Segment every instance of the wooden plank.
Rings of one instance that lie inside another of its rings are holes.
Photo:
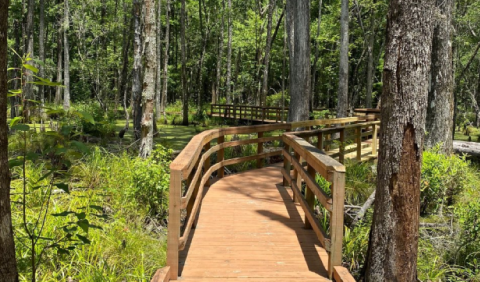
[[[334,269],[334,278],[335,282],[356,282],[352,275],[350,273],[345,267],[339,266],[335,266]]]
[[[329,259],[329,267],[328,265],[329,276],[330,280],[333,277],[334,267],[342,265],[342,245],[343,241],[344,219],[344,211],[345,189],[345,172],[332,172],[331,176],[332,184],[332,193],[333,203],[330,221],[330,227],[331,247]]]
[[[366,118],[358,117],[349,117],[345,118],[326,119],[316,120],[310,120],[306,121],[292,122],[291,125],[291,129],[294,130],[298,128],[301,128],[309,126],[328,125],[336,124],[353,122],[360,121],[364,121],[365,119]]]
[[[167,265],[170,266],[170,279],[175,281],[178,277],[179,263],[179,252],[178,244],[179,246],[180,228],[180,219],[181,191],[181,171],[171,171],[170,181],[169,204],[169,216],[167,244]]]
[[[263,142],[258,142],[257,149],[257,154],[259,155],[263,153]],[[257,168],[259,168],[263,167],[264,159],[261,159],[261,158],[257,160]],[[263,132],[258,132],[258,139],[263,138]]]
[[[222,162],[224,159],[224,150],[222,147],[217,153],[217,163]],[[221,169],[217,172],[217,176],[219,179],[223,178],[224,174],[224,170],[222,169]],[[219,136],[217,140],[217,144],[222,144],[224,141],[224,136],[222,135],[223,136]]]

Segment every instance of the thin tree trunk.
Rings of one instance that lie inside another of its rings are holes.
[[[428,99],[426,126],[427,135],[426,133],[425,147],[430,148],[442,142],[442,151],[449,154],[453,152],[453,138],[452,140],[454,96],[453,98],[454,84],[452,57],[452,20],[453,0],[436,0],[435,26],[433,35],[431,77],[431,84]]]
[[[270,51],[272,44],[272,27],[273,15],[276,5],[276,0],[270,0],[268,8],[267,23],[267,34],[265,50],[264,64],[263,83],[261,101],[261,106],[266,106],[266,98],[268,94],[268,79],[269,71],[270,55]]]
[[[153,148],[153,144],[154,124],[155,120],[154,113],[154,106],[156,78],[157,64],[157,46],[156,17],[155,0],[145,0],[144,5],[145,5],[144,12],[145,10],[143,33],[145,45],[145,69],[143,81],[142,103],[143,107],[143,114],[141,124],[141,134],[142,138],[139,153],[139,157],[146,158],[151,155]]]
[[[167,98],[168,76],[168,65],[169,55],[170,23],[169,14],[170,16],[170,0],[166,0],[166,19],[165,42],[164,54],[163,58],[164,60],[163,63],[163,84],[162,91],[161,108],[161,112],[163,113],[165,121],[166,121],[166,110]]]
[[[226,84],[226,100],[227,104],[231,104],[233,99],[232,100],[231,85],[231,70],[232,48],[232,32],[233,28],[232,17],[233,13],[232,8],[232,0],[228,0],[228,35],[227,56],[227,63]]]
[[[64,93],[63,110],[67,111],[70,109],[70,85],[69,62],[70,61],[69,52],[68,33],[69,27],[69,0],[65,0],[64,13],[64,31],[63,35],[64,39]]]
[[[19,31],[19,22],[18,20],[14,20],[14,24],[13,24],[15,32],[15,49],[18,53],[19,52],[21,39],[20,37],[21,35]],[[10,97],[11,109],[11,115],[10,115],[12,119],[16,117],[18,114],[18,105],[19,97],[15,96]],[[18,78],[20,77],[19,71],[15,70],[13,72],[12,70],[13,88],[15,90],[19,89],[19,82]],[[13,56],[13,66],[17,68],[18,66],[18,58],[17,56]]]
[[[341,0],[341,16],[340,23],[341,21],[340,42],[340,50],[339,73],[338,95],[337,116],[339,118],[347,116],[348,104],[348,76],[349,64],[348,60],[349,42],[349,14],[349,0]]]
[[[123,104],[125,116],[125,123],[124,132],[128,131],[129,127],[129,114],[127,106],[127,78],[129,55],[129,51],[131,40],[131,34],[130,30],[132,29],[133,25],[133,18],[129,24],[127,8],[127,3],[125,0],[123,4],[124,6],[124,28],[123,32],[122,53],[122,69],[119,75],[118,83],[119,85],[118,90],[120,95],[124,94],[123,95]]]
[[[293,49],[294,59],[290,67],[291,69],[291,75],[290,94],[291,98],[289,112],[289,121],[294,121],[307,120],[309,116],[309,96],[311,84],[310,43],[310,1],[295,1],[293,12],[294,28],[293,32],[294,36],[294,40]]]
[[[387,37],[385,57],[381,114],[380,144],[375,204],[366,271],[366,281],[397,281],[412,282],[417,281],[417,257],[419,233],[420,197],[420,186],[421,168],[428,94],[428,83],[430,71],[434,0],[417,1],[411,0],[390,0],[387,22]]]
[[[186,68],[186,44],[185,33],[186,11],[186,0],[181,0],[181,58],[182,62],[181,71],[182,91],[183,105],[183,118],[182,125],[189,125],[188,116],[188,98]]]
[[[202,97],[201,93],[202,85],[202,72],[205,55],[206,52],[209,35],[209,29],[205,34],[204,29],[203,23],[202,8],[202,0],[198,0],[199,8],[200,29],[200,33],[202,36],[202,50],[200,55],[198,71],[197,80],[197,93],[198,111],[200,112],[202,108]],[[207,25],[208,23],[208,18],[206,14],[207,20]]]
[[[134,31],[134,58],[132,76],[132,104],[133,120],[134,136],[137,141],[140,137],[141,131],[141,113],[142,109],[141,105],[142,83],[141,84],[142,70],[142,52],[141,29],[141,15],[142,5],[140,0],[134,0],[133,3]]]
[[[33,32],[34,26],[34,18],[35,0],[28,0],[27,16],[26,21],[26,54],[28,54],[30,58],[34,58],[34,36]],[[27,69],[25,72],[25,79],[23,87],[23,94],[22,92],[23,100],[23,115],[25,119],[25,122],[29,122],[31,113],[30,110],[30,102],[27,100],[34,100],[33,85],[31,82],[33,81],[33,72]],[[35,61],[31,60],[26,63],[32,65]]]
[[[314,62],[312,66],[312,83],[310,95],[310,110],[313,111],[314,107],[314,101],[316,84],[317,64],[319,60],[319,41],[318,39],[320,35],[320,31],[322,14],[322,0],[319,0],[318,16],[317,27],[317,31],[315,41],[315,57]]]
[[[225,4],[225,0],[222,0],[221,22],[220,31],[219,45],[218,49],[218,53],[216,69],[216,79],[215,86],[216,84],[215,90],[212,94],[212,103],[217,103],[218,99],[221,95],[221,73],[222,69],[223,51],[224,29],[224,24]]]
[[[60,8],[59,15],[58,25],[57,38],[57,75],[56,82],[59,83],[63,83],[63,48],[62,50],[63,44],[63,14],[61,9]],[[63,87],[56,87],[55,98],[55,103],[58,107],[62,102],[62,93]],[[61,4],[60,0],[58,0],[56,4]]]
[[[373,52],[375,41],[375,16],[374,9],[372,8],[370,17],[370,33],[368,39],[368,52],[367,75],[367,79],[366,84],[367,82],[366,93],[366,99],[365,104],[366,108],[372,108],[372,97],[373,85],[374,73],[375,69],[374,64]]]
[[[7,42],[8,26],[8,0],[0,0],[0,32],[0,169],[0,246],[0,276],[3,282],[18,282],[18,275],[15,254],[15,246],[13,232],[11,212],[10,191],[10,172],[8,168],[8,138],[7,115],[7,105],[8,83],[7,70],[8,58],[7,54],[8,46]]]
[[[40,10],[39,43],[39,57],[40,61],[45,62],[45,25],[44,0],[40,0]],[[39,85],[40,101],[40,114],[41,122],[40,131],[43,132],[45,131],[45,125],[44,125],[46,117],[45,110],[45,89],[43,85]],[[42,63],[39,67],[39,75],[41,78],[45,78],[45,71]]]
[[[162,70],[162,63],[161,59],[162,47],[161,39],[162,40],[161,14],[162,8],[162,0],[158,0],[157,17],[157,21],[158,25],[157,30],[157,62],[156,81],[155,100],[156,114],[156,118],[158,121],[161,117],[161,110],[162,80],[161,74]]]

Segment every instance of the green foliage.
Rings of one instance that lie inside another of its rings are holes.
[[[437,212],[441,206],[451,206],[454,202],[454,197],[463,191],[468,183],[468,177],[467,177],[469,162],[465,160],[465,157],[461,157],[454,155],[449,156],[439,153],[440,147],[437,146],[431,150],[425,151],[423,155],[421,190],[421,210],[422,214]]]
[[[169,164],[171,160],[172,151],[167,149],[160,145],[156,145],[155,149],[150,157],[146,159],[137,158],[133,164],[132,179],[128,193],[138,204],[147,206],[149,214],[160,218],[164,218],[168,209],[168,193],[170,172],[169,168]]]

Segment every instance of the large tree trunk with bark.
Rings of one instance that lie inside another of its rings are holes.
[[[341,21],[340,42],[340,49],[339,72],[339,76],[337,110],[337,117],[346,117],[348,108],[348,74],[349,66],[348,61],[349,39],[349,0],[341,0],[341,16],[340,23]]]
[[[7,70],[8,58],[7,53],[8,47],[7,43],[8,23],[8,0],[0,0],[0,32],[0,276],[2,281],[7,282],[18,282],[18,275],[15,254],[15,249],[12,224],[10,194],[10,172],[8,162],[8,138],[7,115],[7,105],[8,83]]]
[[[63,109],[67,112],[70,108],[70,84],[69,63],[70,59],[69,54],[68,32],[69,26],[69,0],[65,0],[64,13],[64,30],[63,34],[64,40],[64,94]]]
[[[288,20],[293,19],[293,23],[290,23],[290,42],[294,44],[289,46],[293,49],[293,54],[290,52],[294,59],[290,58],[291,65],[290,80],[290,94],[291,98],[289,112],[289,121],[294,121],[307,120],[309,116],[309,96],[311,84],[310,65],[310,1],[294,1],[288,5],[292,0],[287,1],[287,20],[289,13],[292,13],[292,10],[288,11],[288,8],[293,9],[293,17]],[[293,31],[291,29],[292,24],[293,26]]]
[[[145,0],[144,5],[145,5],[144,26],[143,30],[145,54],[145,68],[143,82],[142,102],[143,110],[141,125],[141,136],[142,138],[140,147],[139,156],[146,159],[151,153],[153,149],[153,144],[154,124],[155,120],[154,113],[154,104],[156,80],[157,62],[157,46],[156,37],[157,39],[156,25],[155,0]]]
[[[454,83],[454,77],[452,59],[452,35],[453,31],[452,24],[452,20],[453,0],[436,0],[435,27],[434,29],[432,51],[431,76],[431,85],[428,97],[428,103],[426,125],[426,133],[425,147],[430,148],[442,142],[442,151],[448,154],[452,152],[453,148],[452,129],[453,131]]]
[[[132,76],[132,106],[133,120],[134,136],[137,141],[141,135],[141,113],[142,109],[141,104],[142,84],[141,80],[142,74],[142,52],[141,29],[141,21],[140,17],[141,15],[142,5],[140,0],[134,0],[133,3],[134,32],[134,56]]]
[[[182,0],[181,3],[181,58],[182,62],[181,71],[182,91],[183,105],[183,118],[182,125],[189,125],[188,116],[188,94],[187,87],[186,64],[186,43],[185,32],[186,10],[186,0]]]
[[[384,83],[382,96],[380,144],[375,205],[366,270],[366,281],[393,281],[412,282],[417,281],[417,254],[419,233],[420,197],[420,180],[428,91],[428,83],[430,71],[432,37],[433,9],[434,0],[417,1],[411,0],[390,0],[387,24],[387,37],[383,78]]]
[[[169,17],[170,13],[170,0],[166,0],[166,23],[165,38],[165,42],[163,62],[163,84],[162,91],[161,108],[161,112],[163,113],[165,121],[166,121],[166,113],[165,111],[167,102],[167,98],[168,76],[168,71],[169,49],[169,43],[170,27],[170,21]]]

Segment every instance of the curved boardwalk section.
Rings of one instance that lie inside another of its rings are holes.
[[[189,236],[185,249],[180,254],[180,280],[189,281],[329,281],[327,272],[328,254],[322,247],[313,230],[305,228],[304,213],[300,205],[293,202],[291,189],[282,186],[282,174],[280,168],[273,166],[241,173],[225,177],[215,183],[205,192],[196,227]]]

